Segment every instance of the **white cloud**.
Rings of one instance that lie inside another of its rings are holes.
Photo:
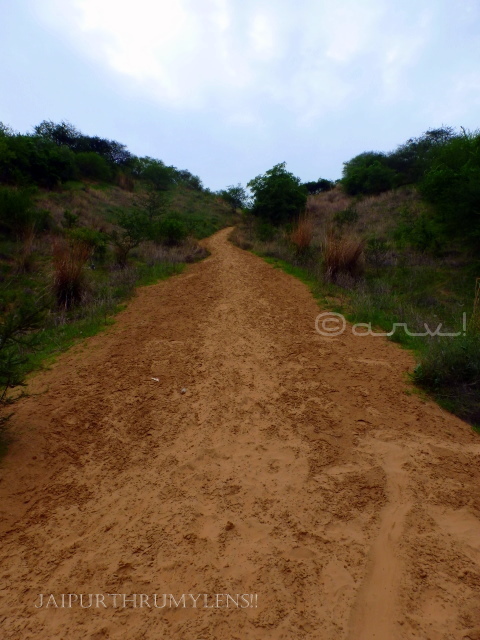
[[[433,96],[426,110],[431,121],[440,124],[444,123],[449,124],[464,125],[468,128],[478,129],[479,125],[477,114],[480,108],[480,73],[477,71],[471,71],[451,78],[447,80],[445,90],[441,96]],[[476,115],[472,119],[472,111]]]
[[[326,56],[336,63],[345,64],[350,62],[375,46],[375,34],[380,31],[381,22],[386,10],[385,3],[378,0],[372,0],[367,3],[354,0],[346,0],[338,3],[326,3],[321,14],[321,33],[325,40]]]
[[[44,0],[48,10],[47,17],[57,28],[68,31],[71,39],[80,50],[94,58],[97,62],[136,81],[143,90],[165,104],[179,105],[187,107],[202,104],[207,94],[222,85],[243,87],[248,80],[248,74],[241,59],[231,55],[226,37],[231,27],[231,14],[227,0],[212,0],[199,10],[198,5],[188,0],[138,0],[134,3],[123,0],[72,0],[68,3],[63,0]]]
[[[288,0],[202,0],[201,4],[193,0],[98,0],[42,0],[36,4],[43,18],[66,34],[81,52],[92,57],[98,64],[129,80],[129,86],[167,106],[189,110],[202,108],[224,111],[227,119],[240,121],[259,120],[259,112],[266,107],[290,112],[297,123],[307,124],[326,113],[333,112],[366,93],[387,101],[407,96],[403,91],[408,71],[415,63],[426,41],[420,18],[414,26],[397,24],[390,16],[396,13],[388,0],[341,0],[303,0],[302,4]],[[242,110],[248,115],[241,119]]]
[[[274,14],[269,14],[264,11],[256,11],[251,20],[250,37],[252,49],[256,57],[260,60],[271,60],[279,56],[279,42],[277,38],[278,30]]]

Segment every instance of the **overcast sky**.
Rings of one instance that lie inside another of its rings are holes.
[[[216,190],[229,184],[247,181],[284,160],[289,170],[305,180],[341,177],[342,162],[365,150],[391,150],[407,139],[442,124],[477,129],[480,125],[480,0],[128,0],[0,0],[0,120],[24,133],[44,119],[67,120],[85,133],[116,139],[138,155],[149,155],[199,175],[206,186]]]

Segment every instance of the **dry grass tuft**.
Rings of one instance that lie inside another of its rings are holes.
[[[92,249],[84,243],[78,241],[68,242],[65,240],[54,239],[52,248],[53,278],[53,289],[57,302],[58,306],[66,310],[70,309],[81,301],[85,291],[85,272],[84,267],[91,257]]]
[[[253,229],[245,224],[240,224],[235,226],[233,230],[229,236],[229,240],[235,245],[245,250],[251,250],[254,246],[255,239]]]
[[[304,216],[300,218],[294,230],[290,234],[289,238],[298,252],[304,252],[310,247],[314,236],[314,223],[312,217]]]
[[[324,276],[329,282],[336,282],[341,274],[345,274],[356,279],[363,273],[364,267],[364,240],[352,235],[341,235],[332,228],[329,228],[326,232],[323,239],[322,244],[323,266]]]
[[[120,173],[117,175],[116,182],[117,186],[121,189],[129,192],[133,192],[135,187],[135,183],[134,179],[130,176],[124,173]]]
[[[34,226],[29,227],[23,235],[21,247],[19,252],[15,257],[15,272],[20,274],[33,273],[35,264],[34,257],[34,245],[36,237]]]
[[[311,217],[324,224],[329,223],[337,212],[347,209],[352,202],[352,198],[344,193],[339,186],[334,190],[316,195],[309,196],[307,200],[307,204],[306,208],[307,216]]]
[[[143,260],[150,266],[161,263],[169,264],[192,263],[202,259],[208,256],[208,251],[195,239],[191,237],[187,237],[181,244],[173,246],[159,245],[152,242],[147,242],[143,243],[139,250]]]

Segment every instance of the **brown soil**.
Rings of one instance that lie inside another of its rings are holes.
[[[227,242],[228,229],[207,240],[212,256],[166,282],[143,289],[107,332],[91,339],[62,356],[52,369],[32,378],[29,397],[17,404],[12,426],[17,437],[1,468],[0,624],[2,638],[18,640],[136,639],[213,640],[309,639],[330,640],[479,640],[480,632],[480,439],[469,426],[412,392],[405,374],[414,365],[410,355],[382,338],[355,337],[349,331],[337,338],[323,338],[315,332],[314,321],[319,309],[304,285]],[[194,606],[157,608],[140,607],[58,608],[35,608],[41,595],[71,594],[160,594],[174,594],[209,594]],[[225,598],[212,608],[214,594],[259,594],[238,608]]]

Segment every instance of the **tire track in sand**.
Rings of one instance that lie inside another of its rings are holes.
[[[315,334],[314,323],[319,310],[304,284],[230,244],[225,229],[206,241],[212,256],[168,281],[141,289],[111,328],[63,355],[51,369],[32,378],[29,390],[41,394],[20,400],[11,426],[17,440],[0,468],[0,628],[5,640],[201,640],[345,640],[380,637],[384,640],[461,640],[479,637],[480,570],[476,531],[480,531],[480,441],[468,426],[432,404],[406,392],[405,372],[414,365],[409,354],[379,338],[357,338],[348,332],[332,340]],[[175,593],[258,593],[258,607],[243,609],[34,609],[39,593]]]
[[[403,448],[393,443],[368,440],[366,444],[371,452],[380,457],[387,478],[386,487],[388,502],[381,512],[378,534],[372,545],[367,566],[367,571],[352,612],[349,640],[395,639],[398,614],[398,587],[401,582],[403,568],[399,553],[399,544],[404,528],[405,518],[412,505],[412,500],[408,493],[408,474],[404,468],[408,460]]]

